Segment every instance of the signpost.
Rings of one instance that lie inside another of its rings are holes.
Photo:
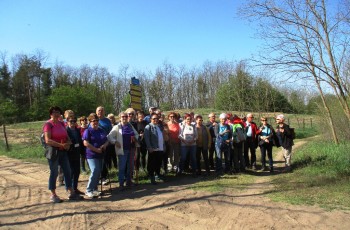
[[[131,77],[130,91],[129,91],[131,99],[130,106],[132,108],[136,110],[142,110],[142,92],[139,79],[138,79],[134,77],[132,79]]]

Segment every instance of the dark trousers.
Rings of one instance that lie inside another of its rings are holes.
[[[112,164],[112,160],[111,156],[113,155],[113,151],[115,154],[115,150],[114,145],[108,145],[107,147],[104,155],[102,168],[101,175],[101,179],[103,179],[103,180],[107,178],[109,171],[108,169],[111,169]],[[115,158],[115,164],[117,163]]]
[[[162,162],[162,166],[165,173],[169,172],[168,171],[168,157],[169,143],[167,142],[165,142],[166,149],[165,150],[163,153]]]
[[[209,164],[211,169],[214,169],[214,155],[216,155],[215,143],[215,139],[214,138],[211,146],[209,149]]]
[[[262,166],[265,167],[266,165],[266,152],[268,157],[269,161],[269,164],[270,168],[273,167],[273,163],[272,150],[272,145],[267,143],[262,144],[264,145],[260,145],[261,157]]]
[[[109,159],[107,163],[109,165],[107,165],[109,169],[111,169],[113,165],[116,170],[118,168],[117,157],[115,149],[115,146],[113,145],[108,145],[107,148],[109,150],[105,150],[110,153],[110,155]]]
[[[209,165],[208,153],[208,149],[204,149],[203,147],[197,147],[196,150],[197,169],[198,173],[201,173],[201,156],[202,156],[204,161],[205,167],[206,172],[208,173],[210,172]]]
[[[80,174],[80,160],[79,158],[75,158],[73,159],[69,159],[70,166],[71,170],[71,177],[72,183],[71,187],[75,190],[77,190],[78,186],[78,182]]]
[[[135,162],[136,171],[139,171],[140,166],[145,169],[146,169],[146,160],[147,150],[146,146],[141,145],[141,147],[137,147],[136,153],[136,157]]]
[[[232,153],[232,157],[231,163],[232,161],[233,159],[233,165],[231,164],[235,170],[236,172],[243,171],[245,168],[245,161],[243,155],[243,150],[244,142],[239,142],[241,143],[233,143],[233,149],[231,153]]]
[[[155,174],[159,175],[160,174],[161,162],[162,164],[163,151],[156,151],[152,152],[148,152],[148,159],[147,168],[149,176],[149,177],[153,178],[155,175]]]
[[[245,166],[256,166],[256,146],[255,141],[251,138],[253,137],[247,137],[247,138],[244,144],[244,152]],[[248,153],[250,149],[251,158],[249,162],[249,157]]]

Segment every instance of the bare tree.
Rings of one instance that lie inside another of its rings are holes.
[[[312,81],[322,97],[325,90],[332,89],[334,94],[336,95],[346,117],[350,122],[349,95],[349,91],[345,84],[346,80],[341,74],[341,69],[347,54],[350,40],[349,32],[349,18],[350,12],[348,7],[340,7],[345,3],[349,4],[349,0],[345,0],[341,3],[332,1],[318,0],[249,0],[247,4],[241,9],[242,14],[258,23],[259,32],[258,33],[265,42],[265,47],[260,59],[255,61],[280,71],[293,80],[301,80]],[[327,112],[329,124],[332,130],[334,142],[338,144],[338,139],[333,125],[331,113],[325,100],[322,101]]]

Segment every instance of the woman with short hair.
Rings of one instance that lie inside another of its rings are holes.
[[[100,194],[97,189],[98,184],[103,165],[104,153],[106,148],[109,143],[107,139],[107,135],[103,129],[99,127],[99,117],[95,113],[91,113],[88,118],[90,125],[85,131],[82,138],[84,145],[86,148],[86,157],[91,171],[86,191],[85,195],[86,194],[89,198],[98,197]]]
[[[119,167],[118,176],[120,190],[124,190],[124,182],[126,179],[126,186],[133,186],[132,179],[133,170],[134,162],[134,156],[132,151],[135,147],[139,136],[137,132],[133,126],[128,122],[128,115],[125,111],[119,114],[120,122],[112,128],[111,132],[107,136],[110,143],[115,145],[115,150],[118,157],[118,169]]]

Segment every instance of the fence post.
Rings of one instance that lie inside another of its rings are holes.
[[[9,147],[7,138],[5,125],[3,125],[3,132],[6,146],[6,150],[9,151]]]
[[[303,129],[305,129],[305,119],[303,117]]]
[[[312,124],[313,126],[312,122],[312,118],[310,118],[310,124],[312,129]]]

